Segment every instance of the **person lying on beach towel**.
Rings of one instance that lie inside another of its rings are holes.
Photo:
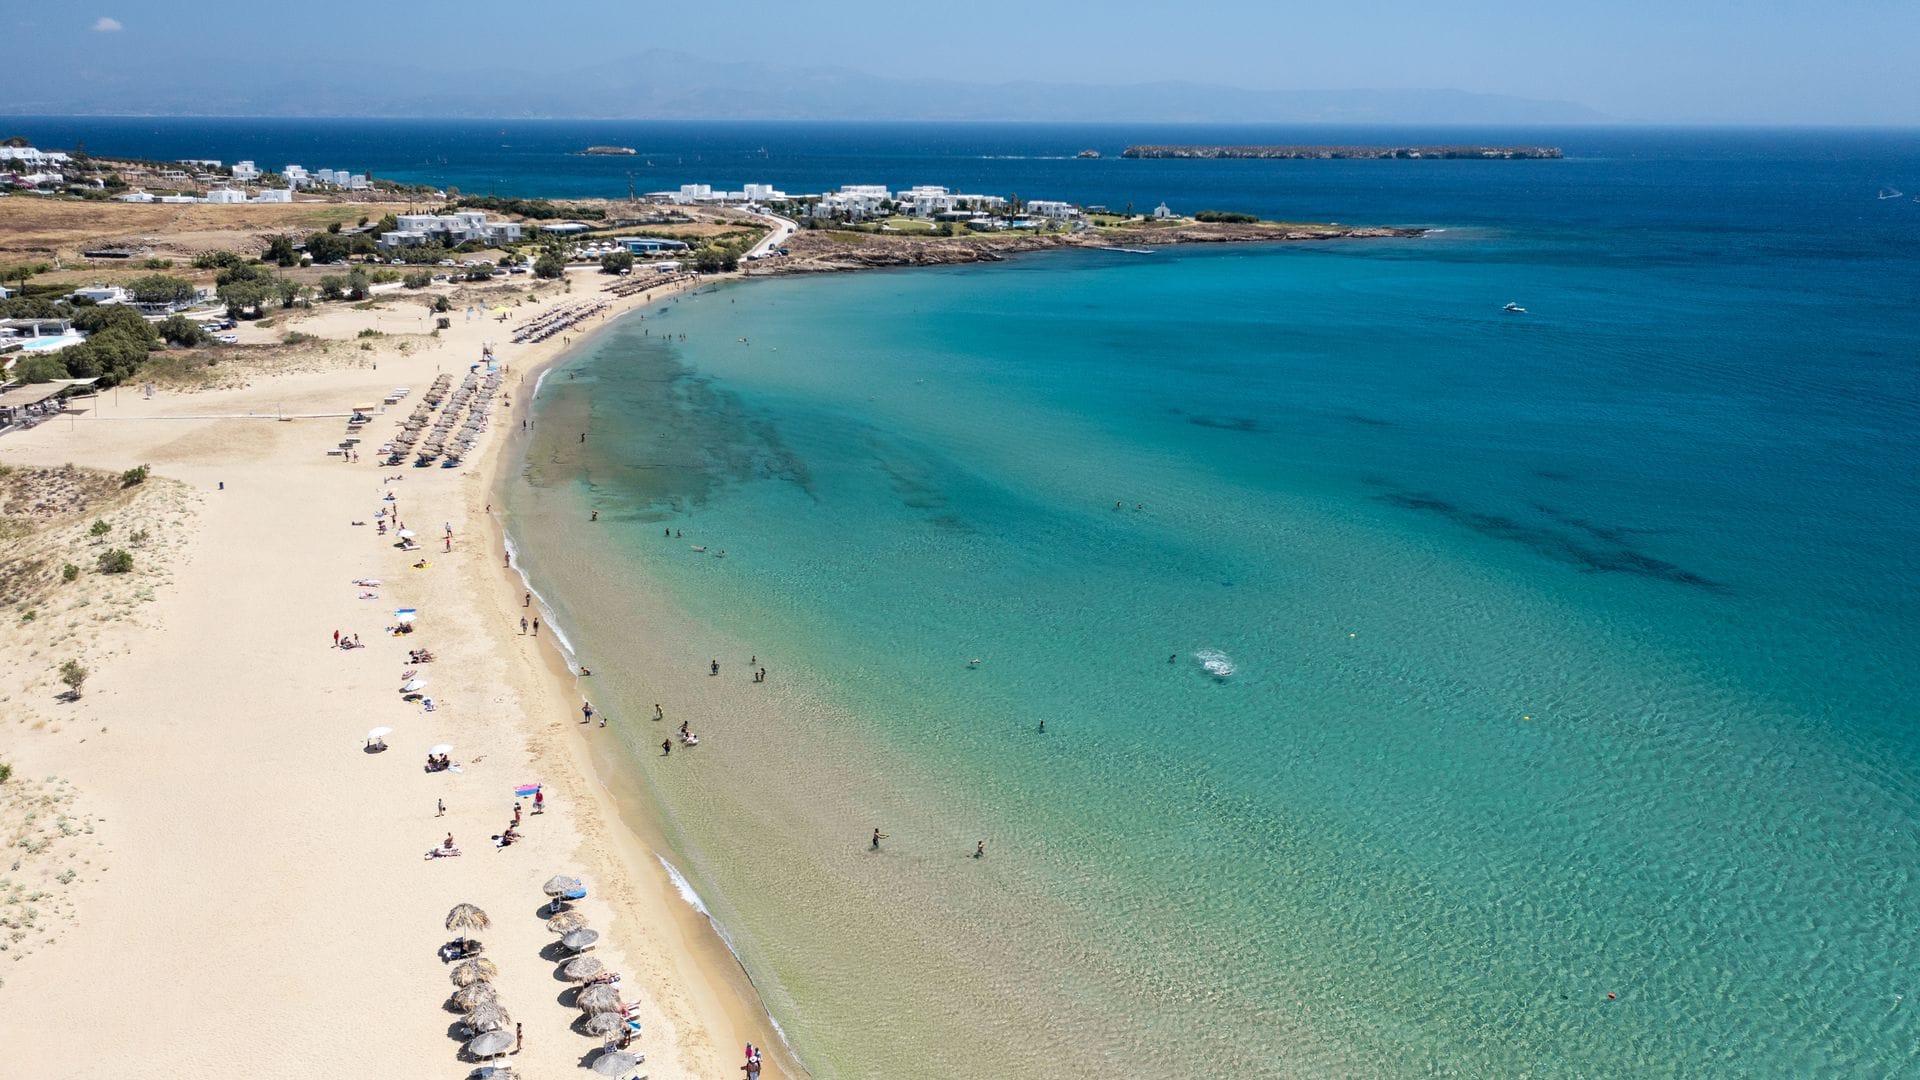
[[[461,856],[461,850],[456,847],[437,847],[429,850],[423,858],[430,859]]]

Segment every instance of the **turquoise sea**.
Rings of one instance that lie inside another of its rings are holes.
[[[612,326],[545,379],[524,471],[505,493],[522,562],[576,647],[661,816],[669,857],[707,901],[802,1059],[819,1076],[1890,1076],[1920,1073],[1920,891],[1920,269],[1920,205],[1873,196],[1902,167],[1920,181],[1920,149],[1910,135],[1750,134],[1694,150],[1673,135],[1530,171],[1382,172],[1352,201],[1445,229],[1420,240],[1037,256],[991,266],[751,282],[709,289]],[[684,718],[703,743],[662,757],[657,743]],[[1282,212],[1285,177],[1325,176],[1288,168],[1255,209]]]

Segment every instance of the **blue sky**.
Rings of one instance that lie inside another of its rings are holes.
[[[1444,88],[1578,102],[1623,119],[1671,122],[1920,124],[1920,0],[1680,0],[1673,2],[1574,0],[1334,0],[1313,4],[1252,0],[978,0],[920,5],[600,0],[490,0],[212,5],[153,0],[15,0],[0,7],[0,33],[41,73],[102,60],[161,80],[176,65],[268,58],[312,70],[336,51],[364,55],[384,43],[423,33],[450,43],[431,68],[462,66],[459,49],[479,47],[476,72],[495,64],[564,66],[569,55],[607,61],[653,48],[790,66],[844,66],[880,75],[1108,83],[1181,79],[1267,89]]]

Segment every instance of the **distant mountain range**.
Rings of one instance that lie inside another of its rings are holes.
[[[479,70],[437,71],[344,58],[304,72],[225,59],[217,63],[171,65],[165,79],[108,68],[74,70],[61,79],[20,79],[0,104],[0,114],[448,117],[695,120],[787,120],[1140,122],[1494,124],[1588,123],[1612,119],[1582,105],[1450,90],[1344,90],[1263,91],[1178,81],[1106,86],[1021,82],[978,84],[946,80],[885,78],[842,68],[809,68],[708,60],[678,52],[654,50],[621,60],[563,69],[544,69],[538,64],[483,64]]]

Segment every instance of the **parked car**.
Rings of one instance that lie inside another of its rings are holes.
[[[221,334],[216,337],[216,341],[223,344],[237,344],[239,339],[236,335],[230,334]]]

